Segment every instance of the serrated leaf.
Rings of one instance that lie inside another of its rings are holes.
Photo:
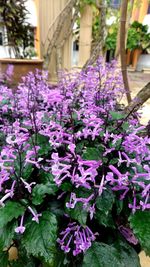
[[[41,183],[45,184],[50,183],[51,183],[55,184],[53,175],[50,173],[43,171],[42,170],[39,174],[39,176]]]
[[[107,189],[103,191],[102,195],[97,198],[96,203],[96,207],[100,210],[105,212],[106,213],[110,210],[111,210],[115,200],[114,194],[113,194],[112,190]]]
[[[0,250],[2,250],[7,247],[9,247],[15,234],[15,228],[17,227],[17,223],[15,222],[11,222],[7,224],[7,225],[2,228],[0,228]]]
[[[112,117],[113,120],[118,120],[122,119],[126,117],[126,115],[120,112],[110,111],[110,113]]]
[[[51,146],[49,142],[49,138],[46,136],[40,135],[42,134],[37,134],[36,137],[37,140],[36,141],[38,146],[40,146],[40,149],[38,151],[38,155],[40,156],[48,154],[48,153],[51,149]],[[32,138],[35,138],[35,136],[34,134]]]
[[[32,201],[34,205],[38,205],[42,203],[44,198],[45,198],[46,194],[50,195],[54,195],[57,190],[58,192],[58,187],[56,185],[54,181],[54,178],[52,174],[47,172],[41,171],[39,175],[40,180],[42,183],[35,186],[32,191]]]
[[[16,260],[12,262],[11,263],[11,267],[35,267],[38,265],[35,263],[30,261],[27,263],[21,260]]]
[[[35,205],[39,205],[43,202],[43,198],[44,199],[46,195],[54,195],[55,193],[58,189],[56,186],[56,185],[49,183],[45,184],[39,184],[34,187],[32,191],[32,203]]]
[[[68,261],[66,258],[66,257],[65,253],[61,250],[60,251],[58,247],[57,249],[57,253],[56,251],[55,257],[53,263],[49,264],[50,263],[45,263],[41,266],[44,267],[67,267],[69,262]]]
[[[47,211],[43,213],[39,220],[39,224],[35,222],[32,221],[27,224],[25,233],[24,234],[22,238],[22,243],[26,250],[29,255],[31,254],[32,255],[36,257],[41,257],[43,258],[45,262],[53,262],[53,260],[55,252],[56,241],[57,235],[57,224],[56,217],[57,216]]]
[[[99,224],[104,226],[106,227],[115,228],[114,222],[113,219],[112,214],[108,212],[108,214],[105,213],[105,212],[98,210],[95,215],[94,217],[96,218]]]
[[[4,251],[6,252],[0,252],[0,261],[1,267],[8,267],[8,252]]]
[[[102,243],[95,242],[92,246],[86,253],[83,260],[83,263],[82,267],[130,267],[140,267],[138,256],[134,250],[126,243],[126,246],[122,246],[121,242],[118,246],[118,248],[116,248],[114,244],[110,245]]]
[[[28,179],[29,179],[31,175],[34,168],[33,168],[32,164],[28,164],[24,167],[23,174],[23,179],[27,180]]]
[[[100,160],[101,156],[101,154],[99,150],[97,148],[93,147],[87,147],[85,152],[84,152],[82,157],[84,158],[82,159],[89,160]]]
[[[7,202],[5,206],[0,208],[0,228],[2,228],[9,222],[13,220],[11,219],[17,218],[23,214],[25,210],[25,208],[18,203],[17,202],[13,202],[9,201],[10,202]]]
[[[97,198],[96,203],[97,210],[95,216],[96,219],[98,220],[99,224],[106,226],[104,227],[109,227],[114,228],[114,222],[113,220],[111,211],[114,203],[115,199],[113,192],[110,190],[107,189],[103,191],[102,195]]]
[[[50,202],[50,207],[49,208],[50,212],[51,212],[56,215],[57,219],[60,215],[61,218],[64,214],[64,207],[63,202],[61,202],[57,200],[53,200],[51,201]]]
[[[119,215],[121,212],[122,211],[124,202],[119,200],[120,199],[116,199],[115,203],[117,215]]]
[[[83,210],[83,204],[81,203],[77,203],[75,207],[76,208],[71,209],[70,207],[70,209],[66,208],[66,213],[68,213],[71,218],[78,221],[81,225],[86,225],[86,224],[88,213],[84,208]]]
[[[36,267],[37,266],[37,262],[34,262],[36,261],[29,258],[28,257],[28,261],[26,258],[20,259],[19,257],[19,259],[12,261],[11,262],[11,267]]]
[[[71,192],[73,187],[72,184],[69,183],[69,182],[66,182],[62,183],[60,187],[63,191],[67,192]]]
[[[129,129],[129,123],[128,122],[124,122],[122,125],[123,130],[125,131]]]
[[[133,230],[133,231],[135,235],[138,239],[139,240],[142,247],[145,250],[146,254],[150,256],[150,211],[137,211],[135,214],[131,215],[129,219],[130,221],[130,225]]]

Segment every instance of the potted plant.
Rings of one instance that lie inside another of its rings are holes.
[[[114,29],[111,30],[113,31],[109,31],[105,41],[105,45],[107,53],[106,54],[106,62],[110,62],[114,57],[115,50],[116,48],[117,34],[117,30],[116,26]]]
[[[137,62],[141,53],[142,53],[144,46],[145,48],[145,42],[147,46],[148,44],[148,40],[150,40],[148,32],[148,28],[147,26],[142,24],[137,21],[134,21],[131,25],[128,31],[127,46],[127,50],[130,51],[129,53],[130,55],[132,51],[132,66],[135,70],[137,63]],[[130,64],[130,59],[129,62]]]
[[[14,78],[16,81],[20,80],[21,76],[25,75],[29,71],[34,70],[35,67],[40,68],[42,67],[42,61],[33,59],[36,57],[36,52],[34,46],[34,30],[31,25],[27,22],[27,18],[29,14],[28,10],[26,8],[25,4],[27,0],[19,0],[15,1],[11,0],[0,0],[0,10],[1,24],[6,30],[5,43],[8,47],[10,58],[0,60],[1,66],[4,71],[7,69],[8,64],[14,64]],[[34,58],[31,60],[29,59]]]
[[[140,266],[137,252],[143,249],[150,255],[149,236],[150,238],[149,226],[150,214],[148,210],[150,208],[149,195],[150,158],[149,137],[142,135],[145,127],[139,125],[137,115],[125,114],[120,107],[117,100],[123,95],[124,89],[119,71],[114,64],[106,65],[99,59],[95,66],[91,66],[79,73],[69,74],[63,74],[57,86],[51,88],[46,81],[46,76],[42,77],[38,71],[34,74],[30,73],[19,86],[14,95],[12,90],[5,85],[1,83],[0,110],[1,117],[0,130],[0,255],[1,266],[6,267],[26,266],[61,267],[73,266],[92,267],[108,266],[115,267],[127,266],[136,267]],[[12,260],[8,257],[10,248],[14,246],[18,251],[18,259]]]

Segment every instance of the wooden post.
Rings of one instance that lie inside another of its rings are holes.
[[[78,62],[79,67],[83,67],[84,65],[90,57],[91,50],[92,36],[92,25],[93,13],[92,8],[90,5],[86,5],[81,15],[80,26],[80,30],[79,47],[79,64]]]

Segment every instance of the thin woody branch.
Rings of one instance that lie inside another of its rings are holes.
[[[127,113],[128,113],[132,110],[134,110],[134,112],[138,110],[150,97],[150,82],[143,88],[142,88],[136,96],[125,109],[124,111]]]

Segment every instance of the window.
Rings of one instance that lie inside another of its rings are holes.
[[[121,3],[121,0],[111,0],[110,2],[110,6],[113,8],[119,8]]]
[[[1,31],[0,33],[0,46],[4,45],[3,44],[3,35]]]

